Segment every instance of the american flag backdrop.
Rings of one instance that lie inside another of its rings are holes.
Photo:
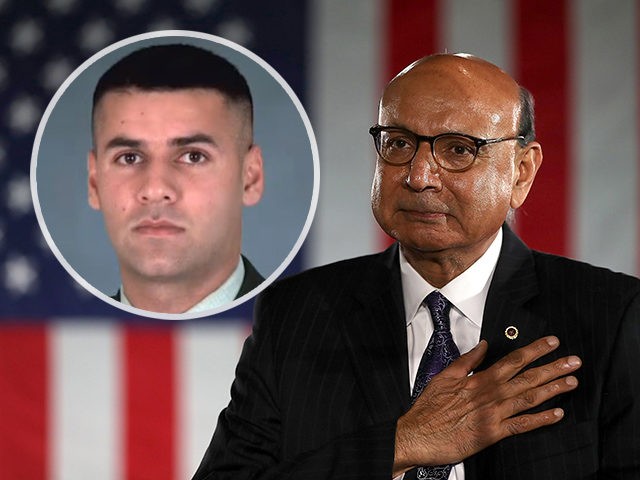
[[[464,51],[482,56],[506,69],[533,92],[537,102],[537,131],[546,156],[532,193],[518,215],[517,230],[531,246],[637,275],[640,271],[640,169],[638,76],[640,7],[635,0],[297,0],[264,2],[260,0],[187,0],[180,2],[141,0],[107,0],[100,2],[77,0],[0,0],[0,317],[0,479],[187,479],[192,475],[208,443],[219,411],[227,402],[235,363],[250,326],[250,304],[211,319],[183,322],[153,321],[129,316],[98,301],[78,288],[49,251],[39,232],[28,189],[31,148],[38,121],[53,93],[71,71],[104,46],[132,35],[159,29],[185,29],[212,33],[240,43],[266,60],[286,79],[307,107],[318,138],[321,163],[321,192],[313,229],[289,272],[343,258],[378,251],[386,241],[373,221],[368,202],[375,154],[366,130],[375,120],[377,99],[386,80],[414,59],[436,51]]]

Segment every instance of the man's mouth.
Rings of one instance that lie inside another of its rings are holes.
[[[446,213],[440,211],[424,210],[407,209],[403,209],[403,214],[416,218],[426,220],[431,220],[442,219],[446,217]]]
[[[182,233],[186,230],[177,224],[164,220],[143,220],[134,226],[133,231],[138,234],[150,236],[156,236],[160,237],[177,235]]]

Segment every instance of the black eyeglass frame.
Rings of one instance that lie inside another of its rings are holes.
[[[419,135],[409,130],[400,127],[382,126],[377,124],[370,127],[369,132],[373,138],[376,150],[381,159],[390,165],[397,166],[402,166],[411,163],[418,151],[421,142],[426,142],[430,145],[432,156],[439,167],[451,172],[462,172],[467,170],[473,166],[480,148],[486,145],[498,143],[506,141],[517,140],[522,148],[527,145],[525,136],[504,137],[485,139],[466,134],[454,132],[449,132],[438,134],[434,136]],[[466,167],[459,169],[453,169],[442,166],[435,154],[434,147],[434,142],[438,139],[447,136],[458,136],[466,138],[472,141],[475,146],[475,151],[473,159]],[[408,160],[401,163],[393,163],[388,161],[380,152],[380,133],[384,131],[387,132],[392,131],[401,132],[413,137],[417,140],[415,150],[413,154]]]

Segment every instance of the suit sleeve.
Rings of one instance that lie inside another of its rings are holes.
[[[640,307],[640,294],[637,294],[631,301],[625,311],[614,346],[603,393],[600,414],[600,446],[601,458],[599,478],[624,479],[640,479]]]
[[[228,479],[255,479],[263,480],[279,478],[300,479],[333,479],[363,477],[390,480],[393,463],[396,421],[373,425],[343,435],[312,451],[302,452],[285,459],[283,416],[279,399],[279,364],[282,351],[288,348],[301,348],[288,340],[282,340],[289,334],[279,330],[264,304],[268,302],[261,296],[256,305],[256,318],[252,334],[246,341],[236,371],[236,377],[232,387],[230,405],[220,414],[214,435],[193,480]]]

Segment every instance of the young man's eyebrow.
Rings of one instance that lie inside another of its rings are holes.
[[[196,134],[183,137],[178,137],[171,139],[167,142],[168,145],[174,147],[180,147],[198,143],[205,143],[213,146],[217,146],[217,144],[211,136],[203,133]],[[145,141],[122,136],[117,136],[108,141],[105,147],[105,150],[116,148],[140,148],[146,145]]]
[[[196,143],[204,143],[209,144],[213,146],[217,145],[214,139],[209,135],[201,133],[190,135],[190,136],[174,138],[169,141],[169,146],[176,146],[180,147]]]
[[[122,136],[117,136],[108,141],[105,147],[105,151],[114,148],[119,148],[123,147],[130,148],[139,148],[144,145],[145,142],[138,140]]]

